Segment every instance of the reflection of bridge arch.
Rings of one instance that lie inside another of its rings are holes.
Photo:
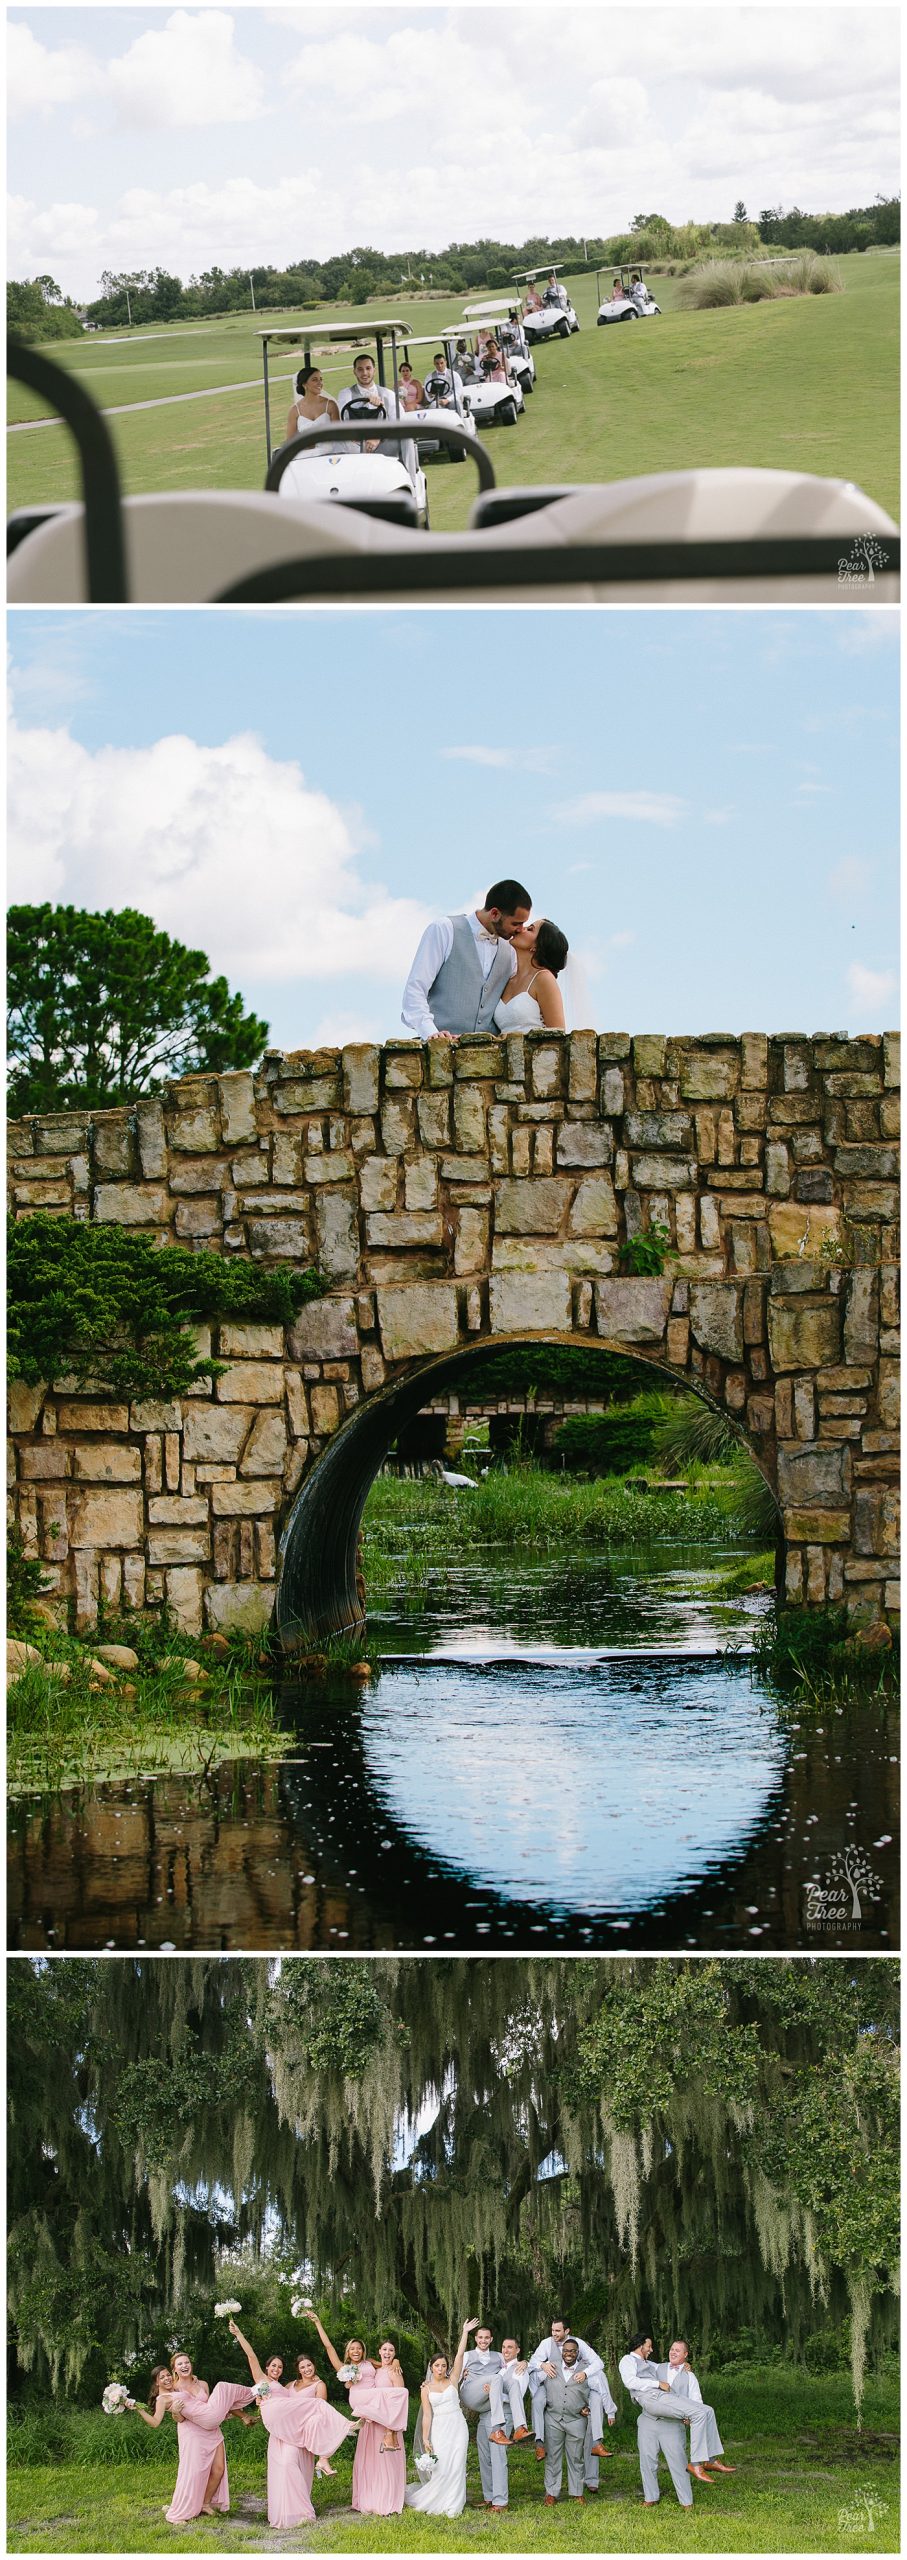
[[[338,1431],[306,1477],[291,1510],[282,1536],[277,1603],[277,1624],[285,1647],[361,1625],[365,1614],[357,1557],[362,1517],[371,1487],[396,1437],[455,1375],[460,1393],[468,1399],[468,1365],[492,1347],[487,1336],[440,1358],[418,1360],[355,1411]],[[729,1364],[710,1354],[708,1383],[702,1373],[702,1354],[690,1346],[700,1365],[668,1363],[662,1341],[650,1347],[638,1339],[604,1338],[591,1347],[588,1335],[558,1335],[557,1346],[581,1353],[587,1367],[596,1350],[620,1353],[689,1388],[732,1423],[744,1447],[767,1482],[777,1503],[777,1464],[773,1431],[753,1435],[742,1417],[729,1413],[726,1393]],[[653,1331],[658,1305],[670,1306],[672,1283],[635,1281],[633,1290],[647,1292]],[[508,1338],[509,1351],[540,1347],[537,1333],[521,1345],[518,1337]],[[779,1573],[783,1572],[783,1511],[778,1504]]]

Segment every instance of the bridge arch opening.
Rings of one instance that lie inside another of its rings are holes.
[[[766,1486],[773,1506],[776,1586],[784,1584],[784,1531],[777,1489],[743,1423],[716,1400],[698,1374],[673,1367],[634,1342],[600,1340],[591,1345],[586,1333],[541,1339],[538,1334],[496,1342],[484,1335],[473,1344],[417,1361],[356,1408],[322,1452],[297,1493],[281,1537],[274,1625],[288,1654],[334,1634],[353,1632],[365,1623],[366,1599],[359,1566],[362,1520],[370,1490],[395,1443],[427,1405],[455,1387],[468,1405],[472,1383],[475,1402],[480,1400],[481,1373],[496,1352],[516,1353],[556,1349],[576,1354],[587,1373],[597,1354],[617,1355],[654,1380],[694,1396],[730,1429]]]

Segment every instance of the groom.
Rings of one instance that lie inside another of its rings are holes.
[[[510,943],[514,931],[530,917],[532,902],[529,892],[515,879],[497,881],[487,892],[485,903],[479,910],[442,917],[428,926],[419,944],[403,993],[402,1018],[405,1026],[423,1040],[439,1037],[451,1041],[464,1034],[492,1031],[495,1008],[518,964]]]

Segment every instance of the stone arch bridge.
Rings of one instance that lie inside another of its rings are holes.
[[[603,1346],[669,1370],[733,1419],[777,1497],[786,1595],[811,1607],[844,1601],[856,1621],[897,1608],[897,1042],[894,1036],[537,1034],[267,1055],[258,1073],[188,1077],[128,1109],[34,1120],[10,1128],[13,1206],[119,1223],[155,1238],[276,1263],[319,1261],[328,1291],[289,1327],[221,1322],[210,1342],[227,1373],[167,1405],[14,1387],[12,1498],[27,1551],[42,1557],[53,1590],[87,1630],[100,1606],[168,1607],[188,1631],[277,1623],[287,1645],[357,1621],[356,1539],[368,1488],[401,1424],[442,1388],[452,1362],[495,1342]],[[671,1235],[664,1275],[628,1276],[620,1268],[626,1241],[658,1223]]]

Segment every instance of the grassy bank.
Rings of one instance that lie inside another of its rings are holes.
[[[90,1646],[34,1621],[25,1638],[36,1655],[10,1683],[7,1694],[9,1792],[14,1795],[111,1776],[170,1771],[202,1772],[224,1758],[279,1749],[271,1669],[259,1646],[233,1639],[223,1650],[205,1640],[183,1638],[154,1624],[130,1621],[115,1628],[117,1646],[133,1657],[126,1665],[104,1661],[103,1649],[115,1632],[104,1628]]]
[[[642,1547],[668,1539],[696,1545],[747,1545],[738,1520],[740,1481],[733,1468],[711,1476],[693,1470],[685,1492],[661,1491],[653,1480],[632,1477],[578,1478],[557,1476],[529,1462],[491,1470],[468,1490],[427,1475],[415,1480],[380,1476],[369,1497],[364,1524],[364,1561],[367,1589],[376,1593],[395,1583],[412,1587],[426,1570],[483,1553],[531,1552],[541,1557],[562,1550],[576,1562],[577,1550],[613,1545]]]
[[[899,255],[836,258],[844,292],[777,300],[727,310],[685,311],[679,307],[682,279],[659,276],[657,295],[664,316],[641,326],[597,329],[594,276],[569,277],[582,333],[538,351],[538,387],[513,435],[492,431],[485,440],[503,484],[617,479],[701,466],[752,465],[852,478],[896,518],[898,513],[898,369]],[[198,326],[138,331],[130,338],[66,342],[50,352],[75,370],[103,407],[128,407],[110,423],[127,492],[220,487],[261,488],[265,469],[260,345],[252,313]],[[63,500],[78,494],[74,448],[63,427],[51,427],[9,438],[10,505]],[[473,470],[430,467],[431,522],[438,531],[463,528],[476,490]],[[138,402],[238,383],[246,387],[176,407],[140,410]],[[359,311],[347,305],[319,311],[320,321],[373,322],[391,307],[375,303]],[[289,361],[280,358],[273,410],[280,436],[289,402]],[[40,406],[17,385],[11,387],[11,420],[41,414]],[[458,318],[460,304],[434,306],[443,320]],[[432,325],[425,310],[413,314],[419,334]],[[328,389],[347,377],[329,370]],[[298,315],[274,315],[285,326]]]
[[[682,2526],[670,2482],[662,2469],[662,2505],[648,2512],[642,2508],[633,2416],[625,2399],[613,2437],[613,2460],[601,2466],[601,2492],[582,2506],[545,2507],[539,2471],[530,2454],[510,2458],[511,2503],[506,2523],[483,2510],[474,2449],[469,2456],[467,2512],[455,2522],[409,2516],[359,2519],[350,2513],[350,2455],[340,2451],[336,2479],[315,2485],[317,2523],[293,2535],[293,2549],[337,2551],[669,2552],[684,2549],[753,2552],[888,2551],[898,2549],[897,2468],[894,2453],[898,2400],[896,2380],[868,2384],[862,2437],[854,2429],[849,2377],[840,2373],[816,2377],[788,2368],[728,2372],[711,2380],[728,2462],[738,2468],[709,2490],[693,2482],[694,2509]],[[175,2472],[173,2436],[153,2437],[134,2419],[103,2421],[94,2414],[63,2418],[59,2433],[66,2459],[22,2467],[16,2429],[11,2430],[8,2478],[8,2549],[18,2552],[203,2550],[214,2544],[235,2552],[283,2550],[287,2539],[268,2530],[264,2500],[264,2436],[231,2423],[226,2431],[232,2502],[230,2518],[174,2530],[163,2519]],[[41,2449],[39,2428],[32,2431],[32,2449]]]

